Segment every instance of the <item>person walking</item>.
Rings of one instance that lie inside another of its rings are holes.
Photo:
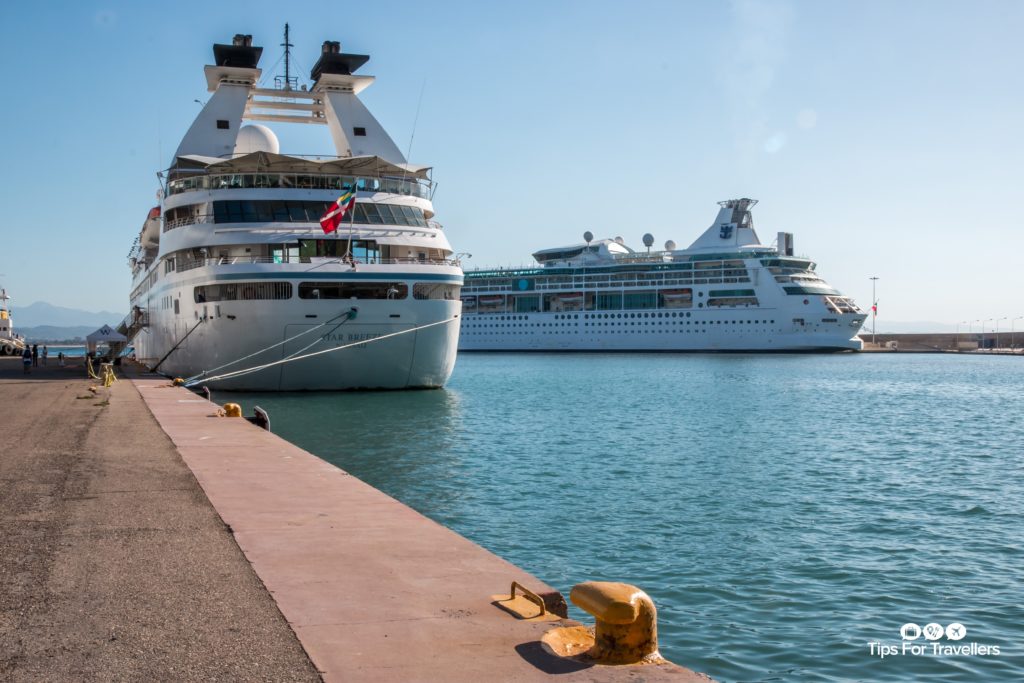
[[[64,367],[65,365],[65,359],[63,351],[58,352],[58,363],[60,367]]]
[[[30,348],[26,346],[23,351],[22,355],[23,369],[23,374],[30,374],[31,370],[32,362],[32,352]]]
[[[42,365],[45,366],[47,365],[48,352],[48,348],[45,344],[42,351]]]
[[[37,368],[38,365],[38,344],[33,344],[31,348],[31,355],[32,365]]]

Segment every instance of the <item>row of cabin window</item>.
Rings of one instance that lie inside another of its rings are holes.
[[[238,200],[236,201],[213,201],[214,223],[263,222],[297,222],[318,223],[331,203],[318,201],[278,200]],[[426,227],[426,220],[422,209],[410,206],[361,202],[356,202],[353,208],[344,218],[344,222],[368,224]]]
[[[305,282],[298,285],[299,299],[388,299],[399,300],[408,298],[409,288],[405,282]],[[287,282],[242,282],[223,284],[195,286],[194,291],[194,302],[199,303],[239,300],[272,300],[291,299],[293,294],[292,284]],[[412,290],[413,298],[420,300],[455,300],[459,298],[460,286],[447,283],[414,283]]]

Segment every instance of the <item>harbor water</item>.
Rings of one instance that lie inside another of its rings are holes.
[[[275,432],[479,543],[563,591],[584,580],[621,580],[644,588],[658,604],[661,651],[670,659],[723,681],[1024,681],[1024,473],[1020,454],[1024,443],[1024,361],[1010,357],[890,354],[785,355],[461,354],[449,387],[439,391],[311,394],[221,394],[214,399],[240,401],[248,415],[256,404],[268,409]],[[904,640],[899,631],[904,624],[963,624],[966,637]]]

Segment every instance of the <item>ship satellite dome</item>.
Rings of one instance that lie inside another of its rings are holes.
[[[592,232],[588,230],[583,235],[585,242],[589,244],[593,239],[593,237],[594,237]]]
[[[654,237],[651,233],[647,233],[643,235],[642,240],[644,245],[649,248],[653,245],[654,241]]]
[[[673,251],[675,250],[677,245],[676,244],[673,240],[667,240],[664,245],[666,251]]]
[[[620,245],[625,245],[624,239],[620,236],[616,236],[614,240],[614,241]]]
[[[270,128],[257,124],[250,124],[243,127],[239,130],[234,149],[234,154],[247,154],[257,152],[264,152],[278,155],[280,148],[278,138]]]

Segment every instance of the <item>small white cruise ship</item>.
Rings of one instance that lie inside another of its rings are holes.
[[[645,251],[634,251],[620,238],[595,240],[588,231],[583,243],[534,252],[537,267],[467,271],[462,292],[463,310],[459,348],[463,351],[832,351],[861,350],[862,344],[857,335],[867,315],[852,301],[826,283],[816,272],[816,263],[794,255],[792,233],[779,232],[776,247],[762,245],[755,231],[751,211],[756,199],[724,200],[715,222],[687,249],[678,249],[670,240],[663,251],[650,251],[655,238],[644,234]]]
[[[215,64],[204,67],[209,97],[179,145],[169,168],[161,172],[160,205],[150,210],[128,258],[132,271],[131,312],[120,328],[130,336],[138,360],[157,372],[228,390],[321,390],[426,388],[443,386],[453,370],[458,342],[462,270],[434,213],[431,168],[410,164],[358,96],[375,78],[355,73],[370,57],[342,52],[337,42],[325,42],[307,88],[290,75],[287,33],[284,75],[273,88],[261,87],[260,47],[253,47],[251,36],[236,35],[231,45],[213,45]],[[326,126],[335,146],[331,155],[311,157],[280,153],[277,136],[268,126],[254,122]],[[343,197],[348,210],[332,233],[320,220]]]

